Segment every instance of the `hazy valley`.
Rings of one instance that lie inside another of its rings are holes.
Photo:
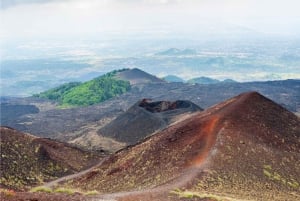
[[[8,43],[3,43],[4,52],[1,63],[1,77],[2,85],[5,90],[1,90],[1,96],[29,96],[41,92],[68,82],[84,82],[113,70],[124,68],[138,68],[162,78],[168,75],[175,75],[186,81],[198,77],[207,77],[220,80],[231,79],[240,82],[294,79],[300,77],[299,66],[300,62],[299,41],[297,37],[288,39],[278,36],[268,37],[263,34],[253,37],[252,33],[246,32],[242,34],[235,34],[233,38],[225,34],[217,37],[211,37],[203,36],[191,39],[183,35],[177,37],[173,36],[166,36],[162,38],[147,38],[147,36],[139,35],[132,41],[130,36],[111,35],[111,41],[92,39],[75,42],[68,39],[64,41],[42,41],[38,40],[20,41],[18,48]],[[144,40],[148,40],[149,45],[145,45]],[[128,38],[129,42],[125,42]]]

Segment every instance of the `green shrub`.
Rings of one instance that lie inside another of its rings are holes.
[[[57,87],[46,91],[39,94],[32,95],[35,97],[44,98],[51,100],[61,101],[62,98],[65,93],[75,87],[79,86],[82,83],[78,82],[70,82]]]
[[[46,98],[52,100],[58,101],[63,107],[74,106],[86,106],[91,105],[102,102],[109,99],[113,97],[124,93],[128,91],[131,87],[129,82],[115,78],[116,73],[127,69],[121,69],[123,70],[115,71],[111,72],[99,77],[89,81],[83,83],[75,82],[64,84],[56,88],[34,95],[34,96],[42,98]]]

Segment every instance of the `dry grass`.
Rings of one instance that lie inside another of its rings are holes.
[[[208,199],[212,201],[246,201],[244,198],[243,200],[230,197],[226,196],[213,194],[205,192],[199,192],[187,191],[183,191],[179,189],[177,189],[172,191],[171,190],[170,194],[176,195],[180,198],[188,199],[199,198],[204,199]]]
[[[29,191],[34,193],[37,192],[52,193],[53,192],[51,188],[46,187],[42,186],[38,186],[38,187],[33,188]]]

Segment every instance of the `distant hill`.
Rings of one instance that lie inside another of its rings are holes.
[[[59,102],[63,106],[85,106],[97,104],[119,95],[123,94],[131,89],[131,85],[139,84],[154,83],[161,83],[166,82],[158,78],[139,69],[133,68],[135,69],[126,69],[116,70],[88,81],[82,83],[78,82],[73,82],[67,83],[57,87],[38,94],[35,94],[34,97],[43,98]]]
[[[191,79],[186,82],[194,84],[196,83],[199,84],[211,84],[226,83],[234,83],[237,81],[230,79],[226,79],[222,81],[220,81],[220,80],[207,77],[198,77]]]
[[[210,78],[208,77],[196,77],[198,78],[194,78],[187,81],[188,83],[192,83],[195,84],[193,83],[202,84],[215,84],[220,82],[219,80]]]
[[[117,72],[115,76],[117,79],[124,80],[130,82],[131,85],[138,84],[157,83],[161,83],[165,82],[164,80],[157,78],[157,77],[139,69],[135,68],[131,69],[127,69],[122,71]]]
[[[169,125],[175,121],[180,117],[184,115],[188,115],[197,111],[201,111],[202,109],[193,103],[189,101],[185,101],[179,100],[174,102],[166,101],[158,101],[152,102],[149,100],[145,99],[140,101],[135,104],[125,112],[117,117],[117,118],[99,130],[98,133],[106,137],[109,137],[121,142],[124,142],[128,144],[134,144],[153,133],[158,131],[164,128]]]
[[[276,201],[289,200],[298,200],[299,191],[300,159],[300,120],[292,113],[256,92],[248,92],[227,100],[178,122],[137,144],[126,148],[113,155],[103,162],[101,166],[77,178],[68,181],[60,185],[64,187],[78,188],[84,190],[92,188],[104,193],[110,193],[130,191],[131,193],[109,194],[110,198],[120,197],[124,200],[182,200],[179,198],[196,198],[192,200],[272,200]]]
[[[227,83],[234,83],[238,82],[232,79],[226,79],[220,82]]]
[[[56,88],[48,90],[39,94],[34,95],[35,97],[44,98],[57,101],[64,106],[86,106],[91,105],[102,102],[109,99],[113,97],[124,93],[130,89],[130,84],[128,81],[122,80],[116,78],[117,74],[129,69],[122,69],[124,70],[113,71],[104,75],[86,82],[82,83],[75,82],[64,84]]]
[[[185,82],[183,79],[177,76],[173,75],[168,75],[164,77],[163,76],[163,80],[167,81],[168,82]]]
[[[62,176],[77,172],[86,168],[94,164],[104,156],[102,155],[81,150],[64,143],[59,142],[48,139],[35,137],[31,135],[6,127],[0,127],[1,151],[1,163],[0,170],[1,174],[0,181],[0,186],[2,187],[19,190],[26,190],[32,186],[39,185],[46,181],[52,180]]]
[[[161,56],[180,56],[195,55],[197,54],[197,51],[192,49],[183,49],[172,48],[168,49],[164,51],[160,52],[154,55]]]

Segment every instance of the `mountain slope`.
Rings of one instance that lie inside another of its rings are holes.
[[[104,156],[99,154],[84,151],[66,144],[51,140],[42,138],[38,138],[28,134],[22,133],[10,128],[4,127],[0,127],[1,141],[1,165],[0,169],[1,174],[0,187],[11,188],[21,190],[27,189],[34,185],[39,185],[46,181],[52,180],[71,173],[77,172],[94,164]]]
[[[125,142],[128,144],[134,144],[141,140],[145,137],[164,128],[169,125],[181,116],[190,114],[197,111],[201,111],[202,109],[193,103],[189,101],[177,101],[173,102],[165,101],[160,101],[152,102],[146,99],[143,99],[132,106],[130,109],[119,116],[114,120],[99,130],[99,134],[104,135],[102,136],[110,137],[118,141]]]
[[[300,80],[285,80],[281,81],[258,82],[240,83],[227,83],[208,85],[193,85],[181,83],[154,83],[137,85],[131,88],[131,90],[121,95],[108,100],[99,104],[86,107],[81,107],[65,109],[55,109],[53,104],[39,101],[27,98],[20,98],[16,100],[10,98],[5,100],[7,104],[1,105],[1,107],[12,107],[18,109],[18,105],[34,105],[39,108],[40,112],[35,114],[27,114],[18,116],[4,113],[6,111],[11,111],[3,109],[1,113],[1,123],[5,121],[8,123],[3,125],[39,136],[59,139],[63,141],[68,142],[83,135],[91,132],[96,134],[99,129],[104,126],[119,115],[130,108],[132,104],[146,97],[155,100],[179,100],[183,98],[192,102],[204,108],[206,108],[225,100],[240,93],[247,91],[257,91],[260,93],[293,112],[300,112]],[[12,118],[5,120],[2,117],[11,117]],[[50,109],[45,109],[50,104]],[[20,113],[16,111],[14,114]]]
[[[256,92],[242,94],[196,114],[173,125],[135,145],[118,152],[105,161],[102,165],[83,176],[68,182],[67,186],[85,189],[95,188],[102,192],[135,191],[128,194],[119,194],[127,200],[177,200],[176,194],[171,198],[168,192],[177,188],[185,189],[191,191],[196,195],[202,194],[246,200],[297,200],[300,192],[299,186],[300,170],[300,120],[292,113],[257,93]],[[175,192],[177,194],[184,193],[184,190]],[[151,188],[153,190],[138,190]]]
[[[91,105],[102,102],[109,99],[113,97],[124,93],[130,89],[130,83],[126,81],[122,80],[116,79],[116,74],[123,71],[127,71],[129,69],[125,69],[117,71],[113,71],[99,77],[83,83],[69,83],[65,84],[53,89],[35,95],[36,97],[45,98],[52,100],[55,100],[66,106],[84,106]]]
[[[133,69],[126,69],[116,70],[105,74],[91,80],[82,83],[78,82],[73,82],[64,84],[55,88],[48,90],[39,94],[33,95],[36,97],[57,101],[64,106],[85,106],[97,104],[114,97],[122,94],[130,90],[132,85],[136,84],[155,83],[161,83],[166,82],[158,78],[139,69],[135,68]]]
[[[129,81],[131,85],[137,84],[156,83],[164,83],[165,81],[156,77],[157,76],[152,75],[141,70],[137,68],[132,68],[134,69],[125,69],[127,70],[117,72],[115,76],[118,79]]]
[[[78,86],[82,84],[79,82],[71,82],[69,83],[63,84],[57,87],[46,91],[39,94],[33,95],[36,97],[43,98],[51,100],[53,100],[57,101],[62,102],[65,94],[69,91]]]

